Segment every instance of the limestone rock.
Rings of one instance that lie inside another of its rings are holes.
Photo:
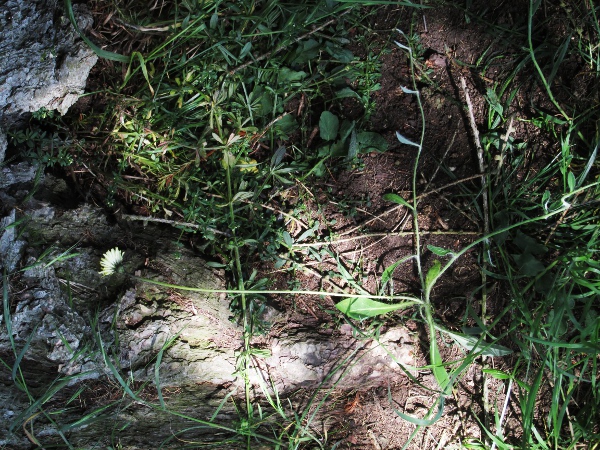
[[[97,56],[80,40],[65,14],[62,0],[8,0],[0,3],[0,28],[2,35],[0,42],[0,125],[8,127],[14,124],[21,114],[35,111],[44,108],[64,114],[83,91],[90,70],[97,61]],[[82,30],[91,24],[91,19],[82,6],[74,11]]]

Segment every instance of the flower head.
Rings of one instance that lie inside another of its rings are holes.
[[[102,269],[99,273],[104,276],[109,276],[122,269],[122,265],[124,253],[119,248],[115,247],[104,254],[102,260],[101,258],[100,264]]]

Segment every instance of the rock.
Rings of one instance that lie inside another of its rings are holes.
[[[4,161],[6,149],[7,147],[7,140],[6,135],[2,129],[0,127],[0,167]]]
[[[0,43],[0,126],[8,127],[13,125],[23,113],[34,112],[44,108],[64,114],[83,92],[89,72],[97,60],[97,56],[80,39],[64,12],[63,2],[56,0],[8,0],[0,4],[0,28],[2,32]],[[84,7],[73,8],[75,15],[82,30],[91,24],[91,19]]]

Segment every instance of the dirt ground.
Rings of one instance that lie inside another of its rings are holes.
[[[426,132],[418,179],[421,194],[436,191],[420,200],[421,249],[429,244],[457,251],[483,235],[482,218],[475,215],[474,196],[465,195],[465,191],[480,192],[479,164],[461,80],[466,82],[477,124],[485,124],[487,111],[484,96],[486,88],[502,81],[503,67],[492,63],[483,75],[470,69],[485,54],[502,54],[509,51],[485,23],[472,20],[468,24],[463,12],[451,7],[428,9],[417,13],[390,5],[369,18],[374,41],[386,46],[392,33],[399,42],[404,38],[394,29],[412,30],[419,36],[422,49],[416,72],[428,75],[418,83],[424,105]],[[292,208],[300,200],[306,205],[305,212],[297,218],[305,224],[315,219],[321,222],[320,237],[336,234],[336,243],[329,247],[352,273],[359,273],[366,289],[376,291],[379,276],[384,268],[414,252],[413,223],[408,211],[381,199],[385,193],[396,193],[410,199],[412,168],[416,154],[414,147],[401,145],[396,138],[397,130],[411,140],[419,140],[421,117],[414,96],[404,93],[400,86],[413,87],[406,52],[392,44],[382,58],[381,89],[373,94],[377,106],[371,120],[371,129],[383,135],[391,146],[387,152],[362,155],[360,167],[350,171],[335,171],[331,177],[310,185],[298,184],[284,200]],[[478,421],[484,421],[484,397],[488,394],[497,412],[505,400],[505,385],[492,380],[483,386],[480,369],[484,366],[500,369],[511,366],[510,357],[477,361],[459,380],[453,393],[446,400],[442,417],[433,426],[419,427],[399,417],[395,410],[417,417],[424,417],[436,397],[433,393],[437,384],[430,371],[425,369],[415,374],[418,384],[408,378],[373,389],[334,393],[323,410],[324,426],[331,444],[338,443],[336,448],[391,450],[400,448],[419,449],[461,448],[467,441],[484,439]],[[433,300],[438,318],[450,329],[461,320],[469,306],[476,312],[480,307],[482,276],[480,251],[474,250],[465,255],[434,289]],[[267,269],[260,263],[262,274],[275,280],[272,288],[288,288],[290,280],[303,289],[345,289],[344,281],[335,277],[336,263],[331,257],[319,262],[310,257],[307,246],[306,258],[299,263],[305,268],[292,274],[285,270]],[[289,313],[290,324],[338,327],[328,310],[334,309],[334,300],[298,296],[272,299],[278,308]],[[490,1],[484,19],[511,28],[515,17],[526,13],[527,2]],[[415,354],[415,366],[427,366],[425,335],[421,319],[412,311],[391,314],[387,324],[404,323],[421,343],[421,351]],[[394,291],[419,294],[419,281],[412,266],[406,263],[394,273]],[[499,283],[489,282],[487,294],[487,310],[492,315],[505,307],[507,299]],[[444,361],[458,361],[465,355],[452,342],[439,342]],[[517,405],[509,408],[504,434],[518,439]],[[522,123],[515,130],[515,138],[536,139]],[[297,222],[287,224],[290,235],[297,237],[306,229]],[[426,267],[433,262],[432,252],[424,251],[423,260]],[[101,72],[89,82],[101,86]]]

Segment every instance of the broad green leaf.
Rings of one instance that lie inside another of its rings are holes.
[[[271,159],[271,168],[274,168],[280,164],[283,160],[286,154],[286,147],[282,145],[275,151]]]
[[[292,115],[289,114],[284,116],[275,123],[274,128],[277,134],[277,136],[284,140],[288,140],[290,134],[294,132],[298,128],[298,124]]]
[[[440,272],[441,268],[441,264],[439,260],[435,260],[432,266],[428,271],[426,277],[425,283],[428,289],[430,289],[437,278]]]
[[[218,15],[216,12],[212,14],[209,24],[210,29],[214,29],[217,27],[218,21]]]
[[[351,161],[355,158],[357,157],[358,151],[358,146],[357,135],[355,130],[352,130],[347,155],[345,159],[347,161]]]
[[[388,193],[383,196],[384,200],[399,204],[405,206],[410,209],[412,210],[414,208],[407,201],[400,196],[396,194],[392,193]]]
[[[302,80],[307,77],[307,73],[303,71],[295,71],[285,67],[280,69],[278,73],[278,79],[280,83],[286,82],[288,83],[293,82],[297,82]]]
[[[226,151],[223,152],[223,157],[221,161],[221,163],[224,169],[227,169],[232,167],[235,166],[236,162],[236,157],[230,152],[226,150]]]
[[[341,141],[345,141],[355,129],[355,121],[352,121],[344,120],[341,125],[339,129],[339,136]]]
[[[416,303],[410,301],[397,304],[388,304],[367,298],[346,298],[336,304],[336,308],[349,317],[353,319],[360,320],[373,317],[400,309],[406,308]]]
[[[350,63],[354,59],[354,55],[350,50],[343,48],[336,44],[331,41],[327,41],[325,47],[325,51],[335,59],[344,64]]]
[[[576,185],[576,181],[575,176],[573,173],[574,172],[569,171],[567,178],[568,185],[569,189],[571,192],[574,191]]]
[[[247,42],[244,46],[240,52],[239,58],[241,59],[247,55],[248,54],[249,54],[252,47],[252,43],[251,41],[247,41]]]
[[[519,255],[514,256],[515,261],[519,267],[519,270],[522,275],[533,277],[538,275],[542,273],[545,269],[544,264],[537,259],[532,253],[526,252],[526,253]]]
[[[388,144],[386,140],[378,133],[372,132],[362,132],[357,134],[358,145],[361,153],[368,153],[374,151],[381,152],[385,152],[388,148]]]
[[[284,231],[283,234],[284,243],[287,247],[291,248],[294,242],[292,237],[291,236],[288,231]]]
[[[541,255],[545,254],[548,250],[548,248],[542,244],[539,243],[536,239],[529,236],[525,234],[519,230],[514,238],[513,243],[521,249],[523,253],[530,253],[534,255]]]
[[[360,99],[360,97],[354,90],[349,87],[346,87],[341,89],[336,92],[335,97],[339,99],[342,98],[355,98]]]
[[[431,245],[428,244],[427,246],[430,251],[439,256],[444,256],[451,255],[454,253],[450,250],[444,249],[444,248]]]
[[[339,120],[337,116],[328,111],[323,111],[320,117],[319,125],[320,131],[320,137],[324,140],[332,141],[336,138],[339,128]]]
[[[397,139],[398,139],[400,143],[413,146],[420,148],[420,145],[406,138],[401,134],[398,132],[396,132]]]

